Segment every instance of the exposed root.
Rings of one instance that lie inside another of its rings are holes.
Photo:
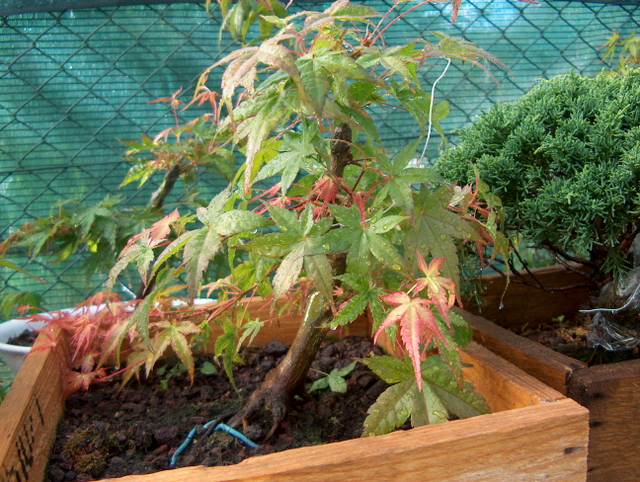
[[[273,436],[280,424],[286,416],[291,406],[294,395],[302,389],[306,375],[327,332],[327,328],[320,328],[331,316],[331,309],[327,306],[315,319],[305,322],[300,326],[295,339],[287,353],[279,365],[268,373],[263,383],[251,396],[243,409],[238,412],[231,420],[229,424],[235,427],[244,426],[257,423],[264,427],[269,427],[265,440]]]

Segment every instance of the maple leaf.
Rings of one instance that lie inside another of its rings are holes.
[[[161,357],[170,345],[175,353],[187,369],[192,385],[194,378],[194,361],[189,342],[185,336],[188,335],[198,333],[202,330],[192,322],[172,320],[173,321],[161,321],[153,326],[159,329],[154,338],[153,343],[153,355],[147,358],[145,366],[148,377],[156,361]]]
[[[256,252],[263,256],[272,257],[284,257],[273,278],[273,293],[276,298],[286,293],[297,280],[304,268],[308,276],[313,282],[315,286],[325,298],[331,299],[333,287],[333,277],[329,260],[322,247],[321,236],[331,228],[331,221],[328,217],[315,221],[313,215],[313,208],[308,204],[298,217],[295,212],[271,205],[269,211],[275,223],[281,231],[280,233],[268,233],[260,238],[243,245],[243,249]]]
[[[443,275],[452,280],[456,286],[459,286],[460,275],[457,240],[465,240],[478,241],[480,237],[473,227],[471,223],[457,212],[452,212],[448,207],[451,197],[451,190],[445,187],[433,192],[422,186],[419,192],[415,197],[416,214],[410,227],[404,239],[404,255],[411,272],[417,269],[417,253],[435,258],[446,258],[441,268]]]
[[[437,322],[434,314],[429,305],[433,304],[433,300],[416,297],[411,297],[407,292],[394,292],[380,298],[385,302],[395,307],[388,315],[379,327],[374,336],[374,344],[378,337],[385,329],[399,321],[401,338],[404,345],[412,361],[419,390],[422,390],[421,364],[421,343],[428,345],[434,338],[441,341],[447,347],[448,343]]]
[[[79,353],[83,353],[89,349],[90,349],[98,333],[98,329],[99,327],[88,313],[84,313],[74,319],[74,323],[75,327],[73,336],[72,337],[72,341],[76,348],[73,357],[75,359]]]
[[[456,378],[447,361],[440,356],[434,355],[421,362],[421,377],[424,383],[422,389],[418,389],[418,384],[413,372],[412,363],[408,358],[400,359],[390,356],[374,356],[361,361],[383,380],[390,385],[367,411],[368,415],[364,423],[363,437],[385,434],[400,427],[411,417],[411,425],[414,427],[443,422],[452,414],[459,418],[466,418],[490,412],[483,397],[473,390],[473,386],[468,382],[456,383]]]
[[[180,214],[176,208],[172,213],[164,217],[158,221],[153,224],[151,228],[149,228],[150,238],[154,243],[164,241],[171,231],[171,226],[180,218]]]
[[[394,202],[400,206],[406,213],[411,214],[414,207],[412,190],[411,185],[414,183],[429,181],[432,176],[428,170],[408,167],[409,163],[415,156],[416,150],[421,139],[419,138],[414,141],[403,148],[394,159],[392,162],[382,157],[379,161],[380,167],[389,177],[376,199],[376,202],[382,202],[388,193]]]
[[[64,395],[67,396],[81,389],[87,390],[91,384],[97,380],[105,377],[107,372],[101,368],[87,373],[72,371],[68,371],[65,375],[63,379],[64,391]]]
[[[451,279],[439,276],[440,270],[443,264],[447,260],[444,258],[433,258],[428,266],[422,256],[419,252],[417,253],[419,266],[425,275],[425,277],[416,279],[416,287],[419,292],[427,288],[429,298],[437,308],[440,313],[446,321],[450,326],[449,310],[455,302],[456,295],[455,290],[455,284]]]
[[[374,281],[364,276],[351,273],[339,276],[338,279],[354,288],[358,292],[340,306],[337,315],[329,322],[329,327],[333,329],[351,322],[364,312],[368,306],[374,318],[374,329],[383,321],[380,315],[383,313],[380,298],[384,293],[382,289],[376,286]],[[343,287],[335,287],[334,295],[339,298],[344,292]]]
[[[487,60],[497,66],[508,70],[505,64],[496,57],[474,44],[460,37],[453,37],[441,32],[431,32],[441,40],[436,45],[426,41],[422,53],[422,63],[428,59],[437,57],[452,58],[468,62],[481,68],[497,83],[498,83],[488,67],[482,63],[482,60]]]
[[[288,132],[283,136],[283,141],[278,153],[264,165],[253,180],[254,183],[268,178],[277,174],[281,174],[281,189],[283,194],[286,194],[289,188],[298,175],[301,170],[311,172],[324,170],[324,166],[321,166],[316,159],[317,155],[314,146],[320,138],[321,135],[316,124],[304,119],[300,125],[302,133]]]

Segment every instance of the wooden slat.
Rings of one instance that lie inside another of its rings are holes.
[[[43,480],[45,467],[48,461],[50,448],[55,436],[57,425],[63,411],[62,367],[63,340],[59,338],[57,349],[38,350],[40,346],[51,341],[42,333],[34,346],[34,353],[27,357],[17,375],[7,396],[0,406],[0,481],[5,482],[39,482]]]
[[[576,313],[580,308],[582,303],[588,298],[589,292],[587,287],[583,287],[560,291],[548,292],[514,282],[510,283],[506,293],[504,292],[505,282],[504,278],[498,274],[483,276],[483,303],[481,308],[475,306],[473,302],[466,302],[465,307],[468,311],[478,314],[506,328],[521,328],[525,326],[534,327],[542,323],[549,322],[552,318],[562,315],[568,316]],[[584,282],[584,277],[561,266],[552,266],[532,270],[536,278],[545,285],[558,287],[569,286]],[[531,280],[530,275],[524,277]]]
[[[590,420],[591,432],[589,454],[589,482],[640,482],[640,360],[632,360],[613,364],[595,366],[575,372],[569,381],[568,395],[590,410]]]
[[[353,440],[320,446],[294,449],[285,452],[250,458],[234,466],[205,468],[200,466],[162,472],[148,476],[130,476],[110,480],[121,482],[310,482],[345,480],[351,482],[411,481],[432,482],[510,482],[515,481],[580,482],[586,479],[586,455],[588,435],[587,421],[588,411],[569,399],[433,426],[429,426],[373,438]]]
[[[563,394],[567,396],[567,385],[570,375],[576,370],[587,368],[586,364],[575,359],[549,349],[535,342],[518,335],[483,318],[462,310],[457,310],[470,324],[474,331],[474,339],[479,343],[539,380]]]
[[[492,412],[496,412],[509,410],[556,401],[565,398],[562,394],[546,385],[477,343],[471,342],[467,348],[461,353],[462,361],[470,366],[463,368],[465,378],[473,383],[475,387],[486,399]]]

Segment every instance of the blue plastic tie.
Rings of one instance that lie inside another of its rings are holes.
[[[214,431],[224,431],[251,448],[257,448],[260,446],[240,432],[224,423],[219,423],[215,426]],[[184,442],[176,449],[171,458],[169,466],[173,469],[176,465],[178,456],[187,449],[201,425],[198,425],[189,432]],[[205,430],[206,429],[218,420],[213,420],[202,426]]]
[[[257,448],[260,446],[245,436],[245,435],[224,423],[219,423],[214,430],[217,431],[224,431],[230,435],[236,438],[251,448]]]

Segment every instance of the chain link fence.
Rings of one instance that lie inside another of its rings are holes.
[[[23,223],[54,213],[62,201],[75,200],[88,205],[111,195],[123,195],[128,206],[144,206],[161,179],[156,179],[145,189],[118,186],[130,166],[122,157],[126,149],[118,140],[139,139],[143,133],[152,136],[173,123],[172,114],[165,103],[148,103],[182,88],[181,99],[189,99],[200,73],[235,47],[228,36],[220,31],[220,15],[215,9],[209,16],[201,3],[154,4],[13,14],[0,19],[0,239],[5,239]],[[600,47],[615,30],[624,37],[637,29],[640,22],[640,5],[548,1],[538,5],[506,0],[474,0],[463,2],[455,25],[450,23],[451,4],[437,2],[410,13],[389,30],[391,43],[404,43],[417,37],[437,41],[430,31],[442,31],[472,41],[499,58],[510,70],[491,69],[497,83],[482,69],[454,63],[435,87],[436,101],[449,100],[451,113],[442,124],[450,143],[456,143],[455,131],[496,102],[515,100],[540,80],[573,70],[590,76],[606,66],[600,62],[604,52]],[[55,265],[42,258],[27,264],[26,253],[11,253],[11,260],[49,281],[43,284],[14,271],[0,270],[0,288],[3,294],[18,290],[43,292],[49,309],[69,306],[100,289],[104,275],[86,279],[81,270],[82,254]],[[402,110],[390,110],[380,114],[381,132],[392,147],[401,147],[420,130]],[[443,72],[447,64],[444,59],[435,61],[424,72],[424,82],[430,86]],[[201,178],[200,190],[211,195],[227,184],[224,179]],[[385,12],[394,1],[368,0],[367,4]],[[293,8],[323,8],[324,4],[298,1]],[[429,148],[429,157],[437,155],[439,139],[435,138]],[[219,82],[221,70],[210,75],[210,86]]]

